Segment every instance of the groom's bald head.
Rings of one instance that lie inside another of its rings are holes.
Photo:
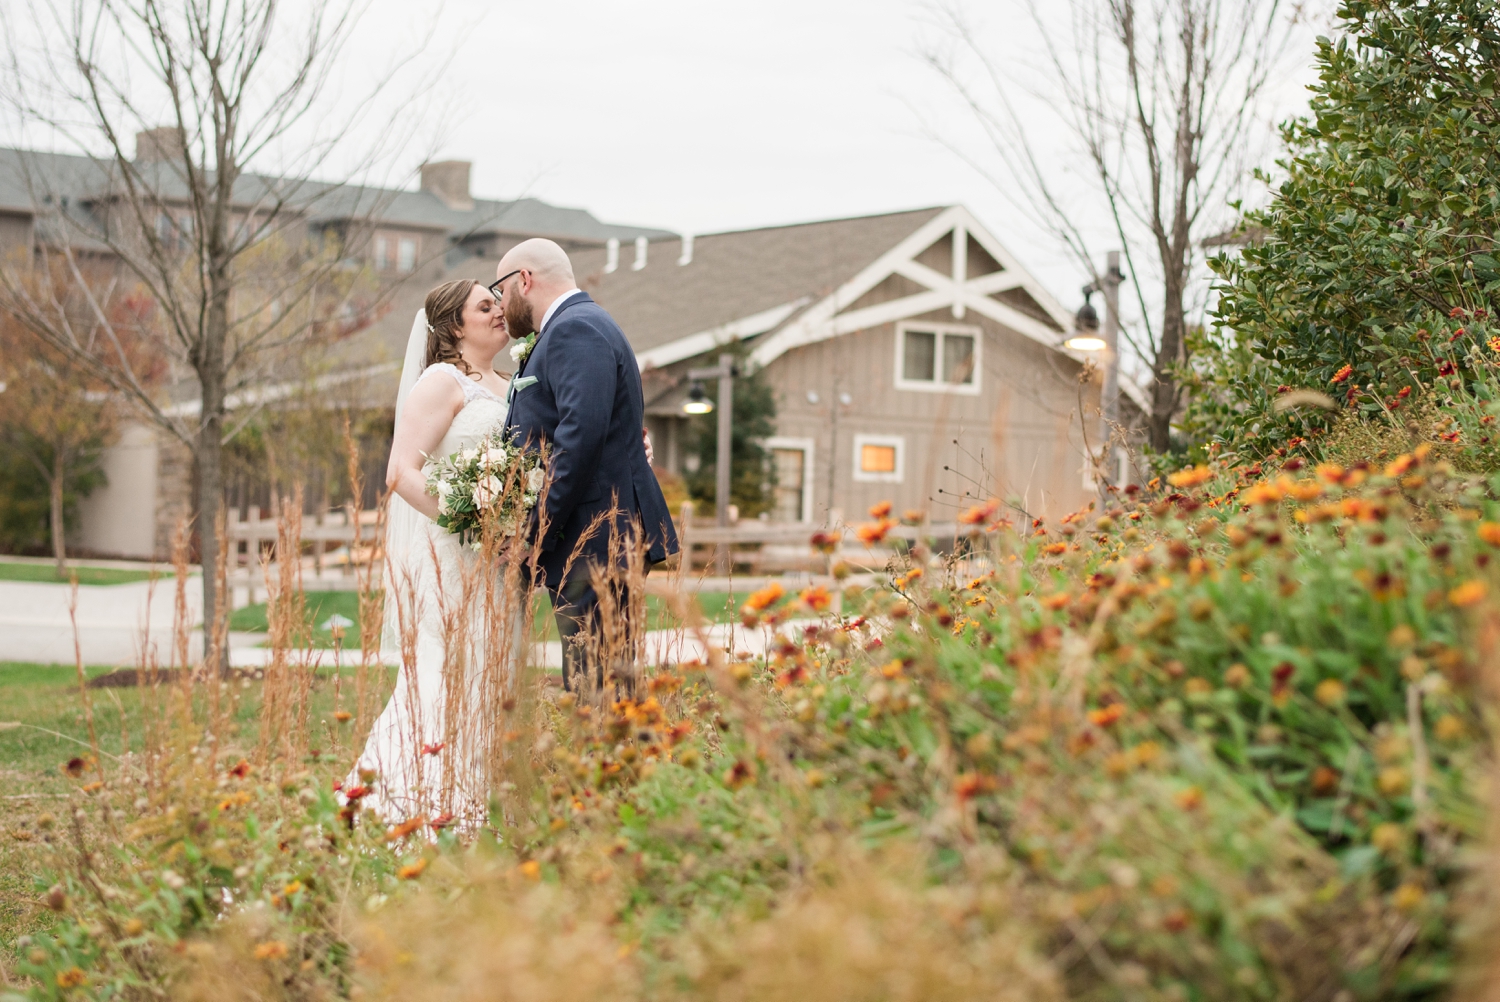
[[[534,284],[541,290],[555,288],[558,293],[572,289],[576,284],[571,262],[563,248],[554,241],[543,238],[532,238],[521,242],[507,252],[502,258],[497,269],[497,278],[519,269],[524,269],[532,275]]]
[[[501,305],[510,336],[516,339],[523,338],[536,331],[537,318],[544,317],[549,308],[560,296],[577,287],[570,260],[562,248],[556,242],[542,238],[532,238],[519,243],[503,256],[497,268],[497,292],[501,297]]]

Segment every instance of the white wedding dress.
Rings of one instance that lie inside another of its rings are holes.
[[[345,793],[357,785],[368,789],[360,802],[390,822],[449,816],[466,829],[485,822],[492,779],[503,744],[497,734],[516,674],[513,669],[525,640],[520,595],[501,595],[500,568],[485,564],[481,555],[393,494],[387,514],[383,649],[400,656],[401,666],[395,690],[371,730],[365,747],[345,783]],[[420,369],[425,349],[425,316],[417,314],[397,407],[397,420],[411,386],[422,379],[456,379],[466,400],[432,455],[438,458],[475,445],[504,426],[508,405],[448,362]],[[373,782],[360,779],[374,772]]]

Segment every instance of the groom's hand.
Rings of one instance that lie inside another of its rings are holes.
[[[654,454],[651,437],[650,438],[649,430],[643,427],[643,442],[646,456],[649,466],[654,466]]]

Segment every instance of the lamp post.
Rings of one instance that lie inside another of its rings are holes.
[[[1119,446],[1111,439],[1119,420],[1119,361],[1118,344],[1119,322],[1119,289],[1124,277],[1119,267],[1120,252],[1112,251],[1107,254],[1105,274],[1082,289],[1085,302],[1076,315],[1075,334],[1064,343],[1067,347],[1081,351],[1102,351],[1104,355],[1104,377],[1101,395],[1101,441],[1104,452],[1102,457],[1104,469],[1101,486],[1101,496],[1119,475]],[[1102,292],[1105,300],[1105,316],[1101,332],[1099,318],[1089,299],[1094,292]]]
[[[718,379],[716,463],[716,525],[725,529],[729,523],[729,499],[730,495],[732,408],[733,380],[738,373],[731,353],[720,354],[717,366],[689,370],[687,376],[694,384],[683,410],[690,414],[703,414],[715,408],[707,400],[701,385],[701,380]],[[717,571],[723,576],[729,573],[729,547],[721,541],[716,550]]]

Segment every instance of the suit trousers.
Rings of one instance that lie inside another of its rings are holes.
[[[597,691],[604,691],[606,669],[624,694],[633,694],[637,669],[634,662],[640,624],[632,623],[628,614],[633,591],[626,582],[614,578],[604,585],[610,592],[610,621],[606,622],[593,582],[586,578],[576,578],[556,588],[548,587],[557,629],[562,645],[564,690],[582,693],[591,676]]]

